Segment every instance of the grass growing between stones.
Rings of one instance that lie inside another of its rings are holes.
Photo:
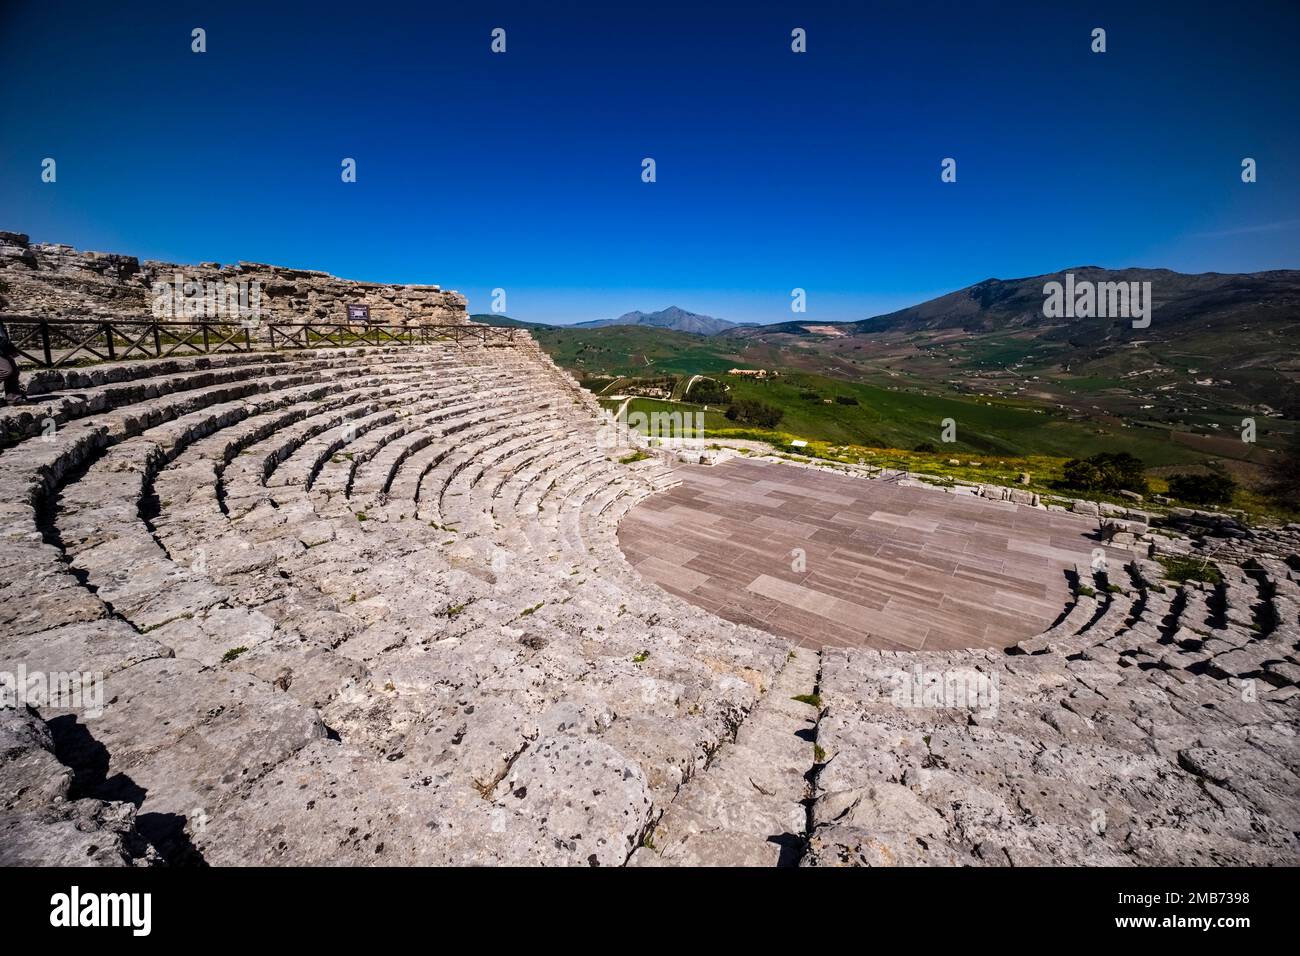
[[[1181,583],[1192,581],[1216,585],[1223,583],[1223,576],[1215,565],[1202,559],[1177,556],[1161,556],[1156,559],[1164,567],[1166,578]]]

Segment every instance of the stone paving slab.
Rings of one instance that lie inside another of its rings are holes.
[[[1093,520],[1009,503],[953,496],[936,490],[847,477],[770,462],[735,459],[717,466],[681,466],[679,487],[636,504],[620,525],[619,542],[630,562],[642,575],[668,591],[735,622],[756,625],[809,646],[857,646],[888,650],[938,650],[1010,646],[1051,626],[1071,597],[1067,572],[1091,559]]]

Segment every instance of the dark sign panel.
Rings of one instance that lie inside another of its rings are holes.
[[[347,304],[347,315],[349,323],[364,323],[368,324],[370,320],[370,307],[366,304]]]

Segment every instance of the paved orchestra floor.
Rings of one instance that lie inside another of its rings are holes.
[[[1047,628],[1062,614],[1070,598],[1066,572],[1089,562],[1096,542],[1088,537],[1096,522],[1078,516],[773,463],[735,459],[718,466],[681,466],[682,485],[638,504],[621,523],[618,536],[625,555],[640,573],[666,589],[729,620],[757,626],[812,646],[852,645],[897,650],[1005,647]]]

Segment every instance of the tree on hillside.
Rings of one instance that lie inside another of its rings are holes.
[[[701,378],[691,388],[689,394],[685,396],[686,400],[700,404],[726,404],[729,400],[729,396],[724,385],[716,380],[705,378]]]
[[[1172,475],[1168,480],[1170,497],[1187,503],[1205,505],[1225,504],[1230,502],[1238,484],[1229,476],[1221,473],[1199,474],[1187,473]]]
[[[1115,453],[1100,453],[1085,459],[1071,459],[1064,465],[1063,480],[1067,486],[1087,491],[1115,492],[1125,490],[1146,494],[1149,489],[1144,473],[1144,463],[1127,452]]]
[[[765,428],[773,428],[783,419],[783,413],[780,409],[752,399],[738,399],[731,404],[726,413],[728,419],[740,423]]]

